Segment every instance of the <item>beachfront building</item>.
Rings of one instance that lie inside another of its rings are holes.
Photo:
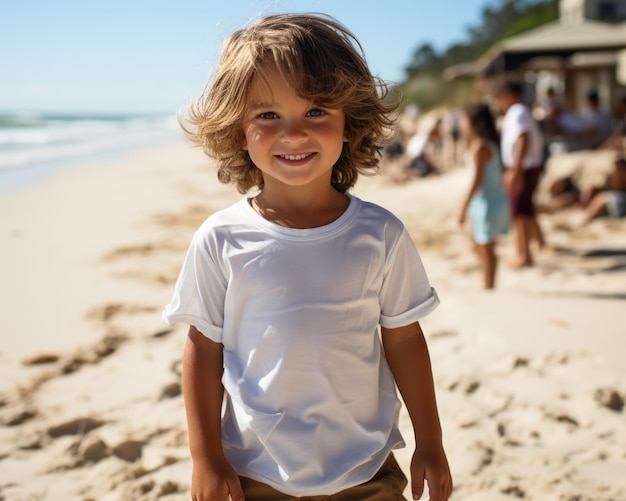
[[[489,79],[504,73],[516,73],[535,83],[534,90],[537,96],[544,95],[548,87],[554,88],[563,95],[569,108],[581,112],[585,106],[586,97],[591,90],[599,94],[601,109],[609,113],[626,94],[626,0],[560,0],[560,19],[498,43],[477,61],[448,68],[444,75],[449,80],[480,77]]]

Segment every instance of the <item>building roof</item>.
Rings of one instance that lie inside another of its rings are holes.
[[[505,40],[499,44],[502,50],[509,52],[533,51],[570,50],[576,51],[593,49],[620,48],[626,47],[626,23],[612,24],[595,21],[587,20],[579,23],[565,23],[561,21],[557,21],[543,25],[535,29]]]
[[[568,23],[561,21],[555,21],[497,43],[472,65],[474,74],[488,74],[509,71],[533,58],[555,56],[563,58],[567,58],[578,52],[617,50],[626,48],[626,22],[614,24],[588,20],[577,23]],[[466,76],[468,67],[464,66],[460,68],[452,67],[447,77],[456,78],[456,70],[462,69],[461,74]]]

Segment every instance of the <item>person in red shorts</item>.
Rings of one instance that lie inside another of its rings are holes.
[[[492,93],[496,105],[504,115],[501,133],[501,151],[502,161],[505,168],[504,183],[510,199],[514,233],[516,244],[516,255],[511,264],[514,269],[534,265],[529,245],[531,239],[537,239],[540,248],[545,247],[545,241],[537,220],[533,197],[544,166],[544,141],[540,128],[533,118],[529,109],[522,103],[523,83],[513,79],[504,79],[495,84]]]

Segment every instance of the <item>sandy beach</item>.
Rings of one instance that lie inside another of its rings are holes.
[[[136,151],[115,162],[66,169],[38,184],[0,197],[0,313],[2,320],[0,351],[0,500],[187,500],[191,469],[180,385],[180,365],[187,326],[165,327],[159,316],[169,298],[192,233],[209,214],[241,199],[234,187],[220,185],[206,157],[181,141]],[[626,501],[626,364],[626,220],[600,219],[582,228],[578,208],[540,217],[555,252],[537,256],[536,267],[515,271],[501,267],[496,291],[481,291],[478,262],[472,252],[468,229],[458,228],[456,216],[467,179],[463,169],[455,169],[443,175],[399,184],[384,176],[361,179],[353,193],[395,211],[409,229],[442,300],[441,307],[422,323],[431,351],[447,451],[455,482],[454,500],[485,501],[520,499],[548,501]],[[547,175],[558,175],[583,166],[590,184],[611,164],[607,155],[582,153],[552,157]],[[510,236],[498,247],[503,263],[513,254]],[[400,464],[407,470],[413,445],[396,453]],[[406,442],[411,439],[409,417],[401,415]]]

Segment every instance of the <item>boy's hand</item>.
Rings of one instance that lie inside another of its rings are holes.
[[[424,490],[424,479],[428,484],[430,501],[447,501],[451,495],[453,486],[451,475],[443,447],[440,441],[432,441],[420,440],[412,459],[411,466],[412,491],[413,499],[418,500],[422,497]]]
[[[244,496],[239,479],[238,475],[225,458],[220,460],[202,460],[198,461],[194,460],[192,477],[191,496],[193,501],[244,501]]]
[[[524,179],[521,171],[517,171],[513,169],[508,169],[504,174],[504,181],[505,189],[508,193],[513,194],[519,193],[523,190],[524,186]]]

